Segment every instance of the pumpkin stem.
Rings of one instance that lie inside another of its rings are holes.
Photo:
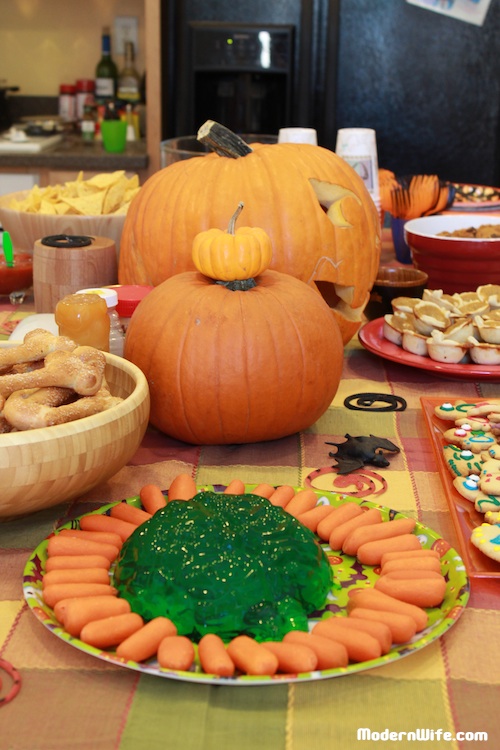
[[[225,156],[231,158],[237,158],[252,153],[253,149],[241,138],[229,129],[213,120],[207,120],[200,128],[197,134],[198,141],[207,145],[216,153],[221,156]]]
[[[235,233],[235,224],[244,206],[244,202],[240,202],[236,210],[232,216],[229,222],[228,227],[228,233],[232,235],[236,234]]]
[[[224,286],[232,291],[246,291],[252,288],[258,286],[253,278],[248,278],[250,279],[227,281],[215,281],[216,284]]]

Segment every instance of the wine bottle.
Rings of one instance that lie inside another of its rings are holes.
[[[102,32],[101,45],[101,58],[96,66],[95,97],[98,104],[105,104],[115,98],[116,92],[118,73],[116,65],[111,56],[111,40],[109,28],[105,27]]]
[[[124,67],[119,75],[118,82],[118,90],[117,95],[120,100],[131,103],[136,103],[140,101],[140,77],[138,72],[135,67],[134,43],[128,40],[125,44],[125,58]]]

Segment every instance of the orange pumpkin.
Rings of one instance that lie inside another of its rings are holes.
[[[147,180],[130,206],[125,223],[120,246],[119,279],[122,284],[136,283],[157,285],[175,274],[194,268],[191,253],[193,239],[199,232],[214,227],[225,229],[235,196],[245,204],[247,225],[262,227],[271,237],[273,252],[271,268],[293,275],[319,291],[330,307],[340,327],[344,344],[356,333],[362,321],[362,314],[378,269],[380,254],[380,222],[375,206],[361,178],[346,162],[331,151],[318,146],[285,143],[269,145],[255,144],[239,157],[225,156],[214,153],[175,163],[159,171]]]
[[[130,322],[125,343],[125,357],[133,362],[145,373],[150,387],[152,424],[170,436],[188,443],[203,445],[214,444],[247,443],[281,438],[309,427],[326,411],[336,392],[342,372],[343,345],[338,326],[320,295],[298,279],[276,271],[267,270],[253,280],[220,283],[197,272],[185,272],[174,276],[160,284],[140,303]]]

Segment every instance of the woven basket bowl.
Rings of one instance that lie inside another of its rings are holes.
[[[36,241],[48,236],[57,235],[97,236],[109,238],[114,241],[118,258],[122,231],[127,214],[93,215],[57,215],[25,212],[16,210],[9,207],[12,199],[23,199],[30,191],[21,191],[0,196],[0,223],[5,231],[10,233],[15,252],[32,252]]]
[[[101,413],[60,425],[4,434],[0,434],[0,521],[32,513],[78,497],[110,478],[126,464],[140,445],[148,424],[150,403],[147,380],[139,368],[121,357],[107,354],[106,379],[113,395],[123,397],[123,402]]]

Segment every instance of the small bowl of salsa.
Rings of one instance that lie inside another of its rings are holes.
[[[13,265],[8,266],[6,260],[0,251],[0,295],[8,295],[14,292],[19,292],[30,288],[33,283],[33,259],[30,253],[15,252],[13,256]]]

